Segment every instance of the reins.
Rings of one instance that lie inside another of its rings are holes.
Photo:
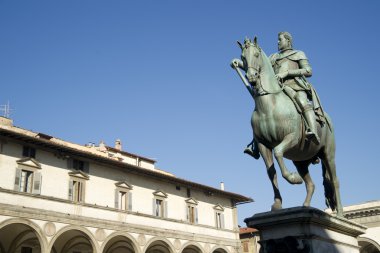
[[[278,85],[280,86],[280,90],[274,92],[268,91],[261,85],[261,78],[260,78],[262,74],[262,72],[260,72],[259,75],[258,80],[260,80],[260,85],[261,89],[266,93],[257,94],[257,96],[260,96],[273,94],[277,94],[283,91],[285,86],[285,85],[281,84],[283,83],[279,81],[281,80],[277,80]]]

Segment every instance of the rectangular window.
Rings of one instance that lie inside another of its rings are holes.
[[[117,188],[115,190],[115,208],[126,211],[127,210],[132,211],[132,192],[127,190],[124,190]]]
[[[243,243],[243,250],[244,252],[248,252],[249,251],[248,246],[248,242],[246,241],[244,242]]]
[[[167,207],[168,201],[166,200],[167,196],[168,195],[160,191],[158,191],[154,193],[153,202],[152,211],[153,211],[152,215],[158,217],[167,218],[168,216],[168,209]]]
[[[23,146],[23,151],[22,156],[25,157],[35,158],[36,154],[36,150],[33,148],[27,146]]]
[[[195,223],[195,218],[196,216],[195,211],[195,207],[191,206],[188,206],[189,220],[190,223]]]
[[[224,214],[220,212],[216,212],[215,214],[216,220],[216,227],[219,228],[224,228]]]
[[[127,198],[128,194],[126,192],[120,191],[119,192],[119,203],[120,203],[119,205],[121,210],[127,210],[127,202],[128,202]]]
[[[83,202],[83,197],[84,191],[83,182],[73,180],[73,201],[76,202]]]
[[[40,194],[41,192],[41,188],[42,176],[40,172],[36,172],[28,170],[24,170],[19,168],[16,168],[15,175],[15,179],[14,190],[17,191],[30,193],[35,194]]]
[[[33,179],[33,172],[25,170],[21,170],[20,187],[19,191],[24,192],[32,193]]]
[[[67,159],[67,164],[68,168],[72,170],[81,171],[87,174],[89,174],[89,162],[76,159],[72,158],[68,158],[70,159]]]
[[[73,169],[83,171],[85,170],[85,162],[80,160],[74,159],[73,160]]]
[[[158,217],[163,217],[164,211],[163,200],[157,199],[155,199],[155,215]]]

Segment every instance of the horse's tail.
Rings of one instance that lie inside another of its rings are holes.
[[[325,194],[325,198],[326,206],[331,208],[333,211],[336,210],[337,205],[336,196],[333,184],[331,180],[331,178],[324,164],[322,163],[323,182],[324,190]]]

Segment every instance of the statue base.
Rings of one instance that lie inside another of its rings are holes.
[[[318,252],[333,253],[359,253],[359,249],[358,242],[356,238],[360,235],[365,233],[366,227],[340,217],[335,217],[316,208],[300,207],[296,207],[275,211],[255,214],[254,216],[245,219],[247,226],[258,229],[260,234],[260,242],[261,248],[260,253],[275,253],[279,252],[284,253],[314,253]]]

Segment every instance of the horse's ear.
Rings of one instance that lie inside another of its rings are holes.
[[[257,36],[255,36],[254,39],[254,44],[257,45]]]
[[[243,48],[243,46],[242,45],[238,40],[237,43],[242,50]]]

